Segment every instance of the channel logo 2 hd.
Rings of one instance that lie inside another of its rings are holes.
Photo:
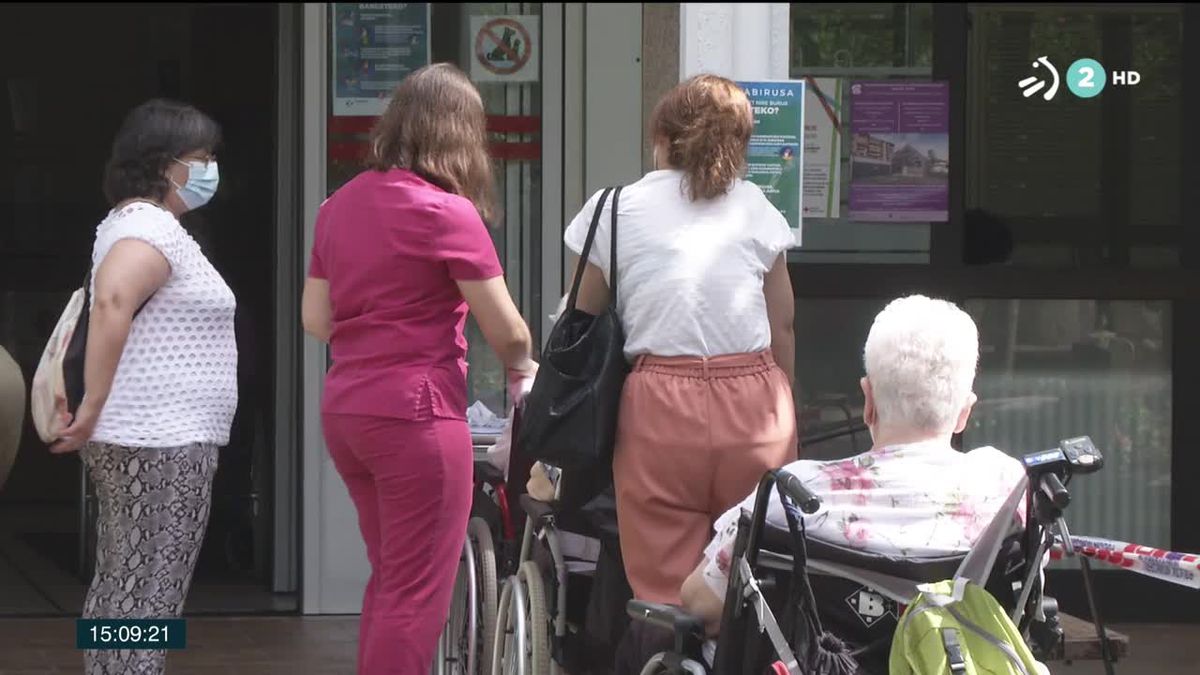
[[[1090,58],[1077,59],[1067,70],[1065,77],[1068,89],[1079,98],[1091,98],[1101,94],[1109,79],[1103,66],[1095,60]],[[1060,77],[1058,71],[1045,55],[1031,63],[1038,73],[1023,79],[1017,83],[1024,97],[1028,98],[1044,90],[1042,98],[1047,101],[1053,100],[1060,87]],[[1128,70],[1114,70],[1111,74],[1111,86],[1135,86],[1142,80],[1138,71]]]

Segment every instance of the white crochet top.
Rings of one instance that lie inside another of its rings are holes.
[[[172,213],[149,203],[137,202],[111,212],[98,227],[93,252],[92,279],[112,246],[122,239],[139,239],[160,251],[172,268],[168,282],[154,294],[133,321],[110,394],[91,440],[130,447],[169,448],[201,443],[222,446],[228,443],[232,420],[237,407],[237,349],[234,324],[236,301],[232,291]]]

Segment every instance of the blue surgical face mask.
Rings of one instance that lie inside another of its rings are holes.
[[[185,184],[181,186],[171,181],[184,205],[190,210],[198,209],[208,203],[216,193],[219,182],[218,163],[214,160],[205,162],[196,160],[186,162],[176,159],[177,163],[188,167],[189,175]]]

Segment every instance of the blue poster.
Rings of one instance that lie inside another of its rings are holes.
[[[393,91],[408,74],[428,64],[431,60],[429,32],[430,3],[333,3],[332,55],[332,115],[337,116],[377,116],[383,113]]]

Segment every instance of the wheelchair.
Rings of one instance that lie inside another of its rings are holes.
[[[492,675],[543,675],[591,671],[597,656],[591,633],[586,626],[594,581],[603,564],[619,570],[620,581],[626,588],[618,606],[609,613],[620,619],[624,599],[632,596],[625,581],[619,555],[614,496],[610,488],[594,495],[595,489],[579,489],[581,480],[591,482],[595,477],[574,475],[561,480],[573,482],[569,490],[592,497],[583,504],[566,502],[545,503],[523,493],[519,501],[526,518],[520,550],[514,570],[502,585],[492,651]],[[596,480],[597,486],[607,481]]]
[[[703,622],[678,607],[637,601],[628,603],[628,612],[637,630],[657,632],[657,638],[647,642],[657,646],[642,668],[643,675],[734,675],[769,672],[803,675],[813,671],[814,661],[849,656],[848,672],[885,674],[892,635],[905,606],[917,593],[916,585],[964,576],[985,586],[1010,614],[1039,661],[1054,660],[1061,652],[1063,632],[1057,623],[1057,602],[1043,594],[1040,571],[1042,558],[1057,534],[1069,542],[1063,511],[1070,499],[1064,485],[1074,473],[1087,473],[1101,468],[1104,459],[1087,438],[1064,440],[1056,450],[1025,456],[1026,475],[973,549],[965,555],[910,559],[871,554],[804,537],[803,515],[817,512],[820,503],[795,477],[781,471],[768,472],[760,482],[753,513],[741,513],[721,622],[721,631],[711,655],[706,648]],[[863,630],[854,630],[850,621],[840,621],[832,608],[849,604],[866,592],[873,596],[867,602],[877,620]],[[786,530],[765,523],[772,486],[776,486],[790,525]],[[1012,522],[1023,500],[1030,515],[1025,530],[1012,531]],[[1089,602],[1095,607],[1085,569]]]
[[[433,675],[479,675],[490,672],[493,639],[499,596],[499,581],[509,565],[511,542],[516,538],[504,473],[489,462],[486,454],[477,450],[474,462],[474,477],[475,491],[472,503],[472,512],[459,562],[448,616],[438,643],[432,670]]]

